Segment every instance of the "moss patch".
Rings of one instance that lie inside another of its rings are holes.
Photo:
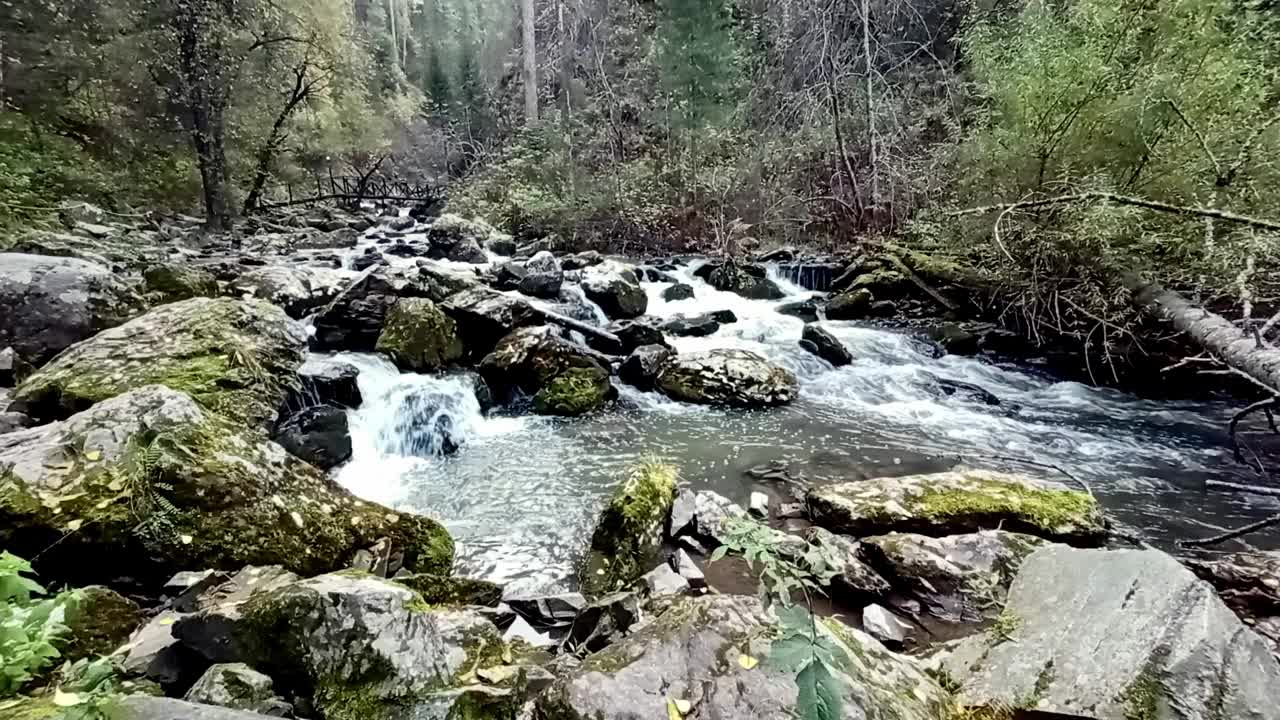
[[[186,264],[174,263],[162,263],[147,268],[143,273],[146,292],[156,303],[169,303],[197,297],[216,297],[219,293],[218,283],[214,276],[206,270]]]
[[[646,460],[631,470],[616,490],[602,513],[593,533],[591,547],[595,560],[587,564],[591,570],[582,579],[584,591],[590,594],[600,594],[634,581],[647,569],[660,544],[663,524],[674,500],[678,474],[673,466],[654,460]],[[605,569],[604,573],[595,573],[594,568]]]
[[[399,367],[413,371],[434,371],[461,358],[463,351],[463,344],[458,334],[456,322],[443,313],[431,300],[424,298],[401,298],[388,310],[383,329],[376,342],[375,350],[388,354]]]
[[[496,606],[501,600],[502,586],[483,580],[448,576],[428,573],[422,573],[403,577],[395,578],[395,582],[405,586],[420,594],[425,603],[438,606],[454,606],[475,605],[489,607]]]
[[[598,367],[586,367],[582,368],[571,368],[558,375],[536,393],[533,399],[535,409],[542,414],[569,416],[576,416],[598,409],[605,404],[610,386],[608,373]]]
[[[1023,518],[1034,525],[1050,530],[1077,524],[1080,520],[1097,512],[1096,500],[1083,492],[1035,487],[1022,483],[980,479],[972,488],[928,488],[914,500],[914,510],[924,517],[939,520],[968,515],[1004,515]]]

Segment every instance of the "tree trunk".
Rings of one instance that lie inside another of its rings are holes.
[[[285,105],[277,116],[267,138],[257,153],[255,171],[251,187],[244,204],[243,213],[247,215],[255,210],[260,202],[267,180],[270,176],[275,157],[285,137],[284,125],[300,103],[310,95],[313,85],[305,82],[307,70],[307,65],[295,69],[295,84]]]
[[[231,228],[231,215],[229,197],[229,168],[226,160],[225,131],[226,91],[220,86],[226,58],[222,56],[217,24],[221,22],[217,9],[207,2],[178,2],[171,23],[178,40],[179,66],[184,99],[190,114],[190,133],[202,181],[207,227],[212,230],[222,231]]]
[[[388,18],[390,39],[390,57],[393,65],[399,67],[399,46],[396,23],[396,9],[394,4],[394,0],[387,0],[386,5]]]
[[[1134,275],[1124,280],[1127,288],[1134,293],[1135,301],[1142,308],[1156,316],[1170,321],[1175,328],[1185,333],[1204,349],[1234,369],[1275,393],[1280,393],[1280,349],[1259,343],[1253,334],[1248,334],[1225,318],[1194,305],[1177,293],[1166,289],[1156,283],[1147,283]]]
[[[526,125],[534,125],[538,118],[537,84],[536,69],[536,50],[534,6],[534,0],[521,0],[523,59],[522,79],[524,88],[525,119]]]
[[[868,140],[870,183],[870,203],[874,221],[879,204],[878,152],[876,142],[873,91],[873,58],[871,52],[870,33],[870,0],[862,0],[861,7],[863,26],[863,35],[862,40],[866,71],[865,86],[865,104]]]

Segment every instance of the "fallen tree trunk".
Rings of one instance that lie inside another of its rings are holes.
[[[530,305],[534,312],[546,321],[579,332],[588,337],[593,337],[606,343],[611,346],[622,347],[621,340],[615,335],[584,322],[550,311]]]
[[[1166,289],[1154,282],[1146,282],[1134,275],[1124,279],[1124,284],[1134,295],[1135,302],[1149,313],[1166,320],[1227,366],[1261,386],[1274,395],[1280,394],[1280,350],[1262,342],[1253,333],[1247,333],[1223,317],[1193,304],[1177,293]]]

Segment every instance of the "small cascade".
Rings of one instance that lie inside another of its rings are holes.
[[[810,291],[825,292],[829,290],[834,279],[835,268],[829,264],[811,263],[786,263],[769,266],[775,268],[778,275],[795,285]]]

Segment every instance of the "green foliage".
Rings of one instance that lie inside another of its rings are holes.
[[[7,552],[0,552],[0,617],[0,700],[14,695],[59,657],[57,641],[66,630],[63,620],[68,606],[76,601],[77,593],[65,592],[48,598],[36,599],[48,593],[43,587],[25,575],[33,573],[29,563]]]
[[[122,680],[124,673],[111,657],[100,657],[93,659],[81,659],[74,663],[66,663],[59,671],[58,685],[55,691],[55,704],[62,708],[60,720],[105,720],[112,717],[124,694],[123,690],[131,683]]]
[[[688,130],[724,123],[735,107],[735,95],[743,79],[738,67],[740,54],[730,19],[729,9],[722,0],[661,0],[660,5],[660,22],[658,32],[658,63],[661,85],[674,107],[675,127]]]

